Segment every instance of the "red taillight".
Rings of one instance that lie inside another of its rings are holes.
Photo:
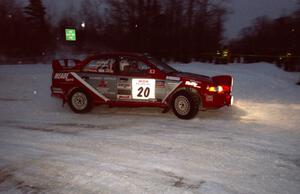
[[[225,92],[229,92],[231,88],[228,86],[222,86],[224,91]]]

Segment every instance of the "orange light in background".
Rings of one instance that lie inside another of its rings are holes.
[[[228,57],[229,52],[227,51],[229,50],[224,50],[223,53],[223,57]]]

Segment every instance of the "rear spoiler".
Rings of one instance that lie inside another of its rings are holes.
[[[223,87],[224,91],[230,92],[232,91],[233,83],[233,77],[228,75],[218,75],[220,76],[216,76],[212,77],[212,79],[214,83]]]
[[[54,72],[62,70],[69,70],[74,68],[78,66],[81,62],[80,60],[74,59],[56,59],[52,61],[52,66],[53,72]]]

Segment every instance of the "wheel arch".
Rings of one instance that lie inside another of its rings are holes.
[[[199,97],[200,103],[200,107],[202,107],[202,104],[203,98],[201,94],[200,96],[198,90],[192,87],[182,86],[184,87],[180,87],[175,90],[169,97],[167,102],[169,103],[167,104],[171,104],[174,97],[177,93],[183,91],[190,92],[195,94]]]
[[[90,100],[92,105],[98,104],[96,103],[98,102],[94,99],[96,98],[94,97],[92,92],[87,89],[83,87],[77,86],[75,86],[71,88],[65,92],[64,97],[64,103],[69,101],[70,98],[73,91],[77,90],[81,90],[85,92],[89,97],[89,101]]]
[[[71,88],[66,92],[65,97],[67,101],[69,99],[71,94],[72,94],[73,91],[78,90],[82,90],[91,97],[91,93],[86,89],[83,87],[75,86]]]
[[[187,89],[183,89],[176,91],[172,97],[171,101],[171,105],[174,113],[178,118],[183,119],[191,119],[196,116],[201,106],[201,99],[199,96],[198,92],[196,93],[189,89],[189,88]]]

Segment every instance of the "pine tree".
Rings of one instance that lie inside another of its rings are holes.
[[[26,50],[26,41],[24,41],[24,37],[26,37],[26,34],[24,24],[25,18],[23,17],[22,10],[21,8],[17,6],[16,2],[13,0],[1,0],[0,3],[0,26],[2,27],[0,30],[0,55],[12,56],[13,57],[22,55],[22,51]]]
[[[45,23],[45,14],[46,16],[45,7],[43,5],[41,0],[30,0],[30,1],[29,5],[24,8],[24,12],[28,15],[28,18],[33,24],[38,26],[39,27],[44,27]]]
[[[53,46],[52,42],[53,40],[51,36],[50,29],[50,25],[46,20],[46,9],[43,4],[41,0],[29,0],[29,5],[25,7],[24,8],[24,13],[25,13],[28,20],[27,27],[28,25],[28,31],[31,35],[30,39],[32,47],[31,48],[30,53],[36,55],[41,55],[39,54],[45,55],[47,51],[49,51]]]

